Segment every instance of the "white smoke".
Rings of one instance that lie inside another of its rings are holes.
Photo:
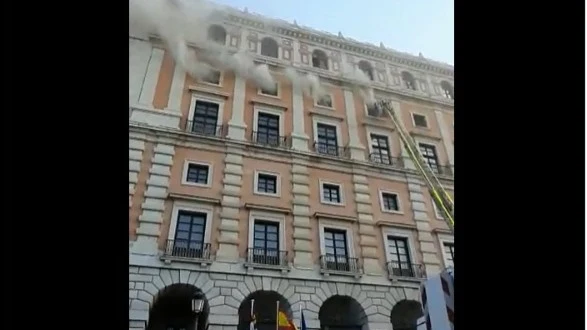
[[[252,56],[244,51],[231,54],[221,45],[207,40],[207,27],[214,22],[214,13],[223,9],[204,0],[129,0],[129,27],[145,34],[155,33],[161,37],[175,60],[190,76],[196,79],[202,79],[207,77],[216,69],[224,71],[231,71],[268,91],[274,91],[276,84],[266,64],[256,65]],[[287,68],[284,75],[295,85],[301,87],[302,91],[316,100],[320,100],[327,95],[321,85],[318,77],[313,74],[302,74],[291,68]],[[369,86],[370,82],[368,78],[362,71],[343,63],[343,76],[353,82],[356,90],[368,104],[373,104],[375,100],[373,91]],[[198,54],[188,47],[188,41],[198,46]]]

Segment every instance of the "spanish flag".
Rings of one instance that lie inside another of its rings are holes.
[[[279,310],[279,301],[277,301],[277,321],[276,330],[298,330],[293,321],[288,319],[286,314],[282,311]]]

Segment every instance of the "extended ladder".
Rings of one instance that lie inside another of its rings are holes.
[[[376,105],[382,110],[388,112],[397,130],[409,156],[417,169],[423,177],[426,184],[437,207],[442,213],[447,224],[454,234],[454,203],[451,197],[446,191],[438,178],[427,163],[424,160],[418,148],[412,138],[408,134],[404,127],[402,122],[397,118],[390,101],[386,100],[380,100]]]

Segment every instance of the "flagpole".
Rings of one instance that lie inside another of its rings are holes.
[[[279,330],[279,300],[277,300],[276,303],[276,330]]]
[[[255,316],[254,315],[254,301],[256,300],[252,299],[251,300],[251,317]]]

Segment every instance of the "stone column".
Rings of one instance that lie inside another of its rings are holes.
[[[235,83],[233,95],[232,113],[232,117],[228,123],[228,138],[238,140],[246,140],[245,135],[245,131],[247,126],[244,121],[245,102],[246,84],[246,80],[242,77],[235,73]]]
[[[139,254],[152,255],[158,255],[158,249],[157,240],[160,234],[160,227],[163,221],[164,204],[169,186],[169,182],[171,174],[170,170],[173,163],[173,157],[175,153],[175,149],[173,145],[169,143],[157,143],[154,148],[153,157],[151,161],[151,167],[149,170],[149,178],[146,183],[145,199],[142,205],[142,213],[139,217],[139,222],[137,230],[137,239],[132,248],[132,252]]]
[[[405,147],[402,141],[399,137],[399,131],[398,133],[398,137],[400,145],[401,151],[401,156],[403,160],[405,168],[415,170],[416,168],[413,162],[409,156],[408,152]],[[402,126],[402,127],[406,127],[403,124],[403,118],[401,110],[401,106],[400,102],[396,101],[392,101],[392,106],[396,115],[397,118]],[[410,134],[407,132],[406,130],[406,134]]]
[[[423,258],[422,260],[428,276],[438,273],[440,270],[440,262],[437,256],[433,238],[431,234],[430,220],[427,213],[426,204],[422,189],[427,189],[421,180],[409,175],[407,176],[409,197],[413,212],[418,234],[418,241]]]
[[[135,188],[138,181],[138,175],[140,171],[142,159],[143,159],[143,153],[145,149],[145,145],[144,141],[132,138],[129,138],[129,208],[133,207],[132,206],[132,198],[135,192]]]
[[[372,205],[367,177],[362,172],[353,172],[353,188],[355,200],[357,206],[357,210],[359,226],[359,242],[364,273],[368,275],[382,275],[383,271],[378,261],[376,233],[374,227],[375,222],[373,216]]]
[[[219,245],[217,253],[216,260],[236,262],[239,257],[238,249],[239,239],[240,201],[243,171],[243,157],[240,150],[231,147],[227,147],[225,161],[223,184],[220,220],[218,241]]]
[[[175,65],[172,82],[169,95],[168,103],[165,109],[166,110],[181,112],[181,103],[183,96],[186,77],[186,73],[181,66],[176,63]]]
[[[309,176],[306,162],[298,159],[294,158],[291,170],[292,174],[292,188],[293,200],[292,200],[294,236],[294,266],[297,268],[313,269],[311,226],[310,222],[309,187]]]
[[[129,105],[133,105],[139,102],[139,98],[144,80],[147,70],[147,68],[151,54],[152,47],[149,41],[133,39],[129,39]]]
[[[303,92],[301,86],[296,85],[292,83],[292,102],[293,112],[292,116],[293,126],[293,131],[291,135],[292,141],[292,149],[303,151],[308,151],[308,142],[309,138],[305,131],[305,117],[303,101]]]
[[[164,55],[164,51],[163,49],[152,47],[151,53],[147,68],[146,74],[143,82],[139,98],[139,103],[146,106],[151,107],[153,106],[153,101],[156,87],[158,80],[161,67]]]
[[[348,89],[344,89],[344,95],[346,116],[349,136],[349,146],[351,154],[351,159],[358,160],[365,161],[365,148],[360,142],[358,131],[357,119],[355,106],[353,92]]]
[[[442,111],[438,110],[435,110],[435,113],[445,149],[447,153],[449,164],[454,172],[454,147],[453,145],[449,127],[446,124]]]

